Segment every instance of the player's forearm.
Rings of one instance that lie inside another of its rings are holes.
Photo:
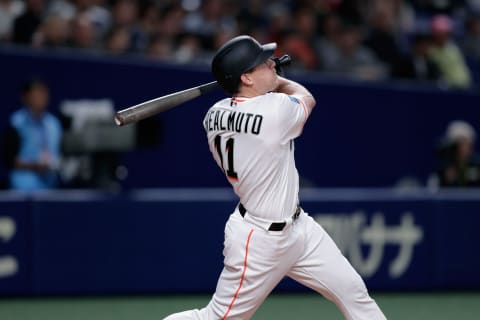
[[[278,77],[279,81],[278,86],[276,90],[278,92],[296,96],[301,97],[304,102],[306,103],[307,107],[311,109],[315,106],[316,102],[313,96],[308,89],[307,89],[302,85],[296,82],[282,77]]]
[[[294,95],[311,96],[311,93],[303,86],[296,82],[279,76],[278,79],[279,79],[278,86],[276,91],[290,95]]]

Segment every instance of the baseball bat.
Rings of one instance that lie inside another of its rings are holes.
[[[120,126],[140,121],[141,120],[172,108],[178,105],[195,98],[207,92],[220,87],[217,81],[213,81],[205,84],[159,97],[133,106],[119,111],[115,115],[114,119],[116,124]],[[292,61],[289,55],[284,55],[279,58],[271,58],[275,63],[275,67],[278,73],[282,75],[282,66],[287,65]]]
[[[195,98],[203,94],[219,87],[217,80],[212,82],[206,83],[195,87],[173,93],[150,100],[119,111],[114,115],[115,123],[119,126],[121,126],[140,121],[141,120],[172,108],[178,105]]]

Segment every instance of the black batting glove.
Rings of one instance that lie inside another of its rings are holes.
[[[289,65],[292,60],[290,56],[287,54],[286,54],[281,57],[277,57],[271,58],[275,63],[275,67],[276,71],[279,76],[284,76],[284,67]]]

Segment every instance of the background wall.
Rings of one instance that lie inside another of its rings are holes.
[[[30,197],[0,192],[0,295],[50,295],[168,293],[212,293],[222,266],[223,231],[225,222],[237,203],[236,196],[228,189],[177,189],[139,190],[118,196],[107,195],[89,191],[60,191],[34,194]],[[475,254],[480,238],[477,228],[480,222],[480,191],[461,192],[449,191],[434,193],[427,191],[404,194],[387,189],[304,189],[301,194],[302,207],[327,230],[341,250],[364,279],[371,290],[395,291],[414,290],[480,289],[480,258]],[[285,292],[308,291],[291,280],[285,280],[276,290]]]
[[[480,265],[474,246],[479,240],[475,227],[479,225],[480,193],[464,190],[438,193],[435,189],[417,189],[405,194],[398,190],[371,188],[393,186],[407,176],[423,186],[436,165],[435,148],[449,121],[459,119],[467,120],[478,129],[480,93],[473,91],[455,91],[409,83],[362,83],[297,73],[290,76],[305,84],[317,98],[318,104],[301,137],[296,141],[297,165],[305,186],[337,187],[341,189],[303,189],[302,197],[305,208],[329,231],[373,290],[478,289],[480,285],[477,271]],[[42,193],[29,196],[6,191],[0,194],[0,294],[68,294],[190,292],[211,292],[222,264],[221,250],[223,224],[238,201],[229,189],[203,189],[227,186],[226,181],[209,154],[202,125],[203,116],[210,105],[225,95],[217,91],[155,117],[159,143],[121,153],[119,163],[128,169],[128,175],[121,183],[122,191],[113,195],[100,190]],[[5,76],[0,77],[0,128],[5,128],[9,114],[18,108],[20,86],[27,77],[40,76],[51,86],[51,111],[58,114],[64,101],[111,100],[116,110],[162,95],[211,81],[211,75],[205,68],[151,63],[134,59],[116,59],[90,55],[73,55],[67,52],[43,53],[3,47],[0,51],[0,68]],[[288,280],[278,290],[304,290]],[[109,139],[123,139],[114,129]],[[192,265],[201,262],[201,268],[192,274]],[[382,236],[374,241],[367,235],[373,233]],[[5,181],[6,171],[2,166],[0,174]],[[160,187],[173,189],[153,190]]]
[[[467,120],[478,129],[480,92],[444,90],[435,87],[409,83],[386,83],[378,84],[335,80],[312,74],[290,74],[291,77],[304,83],[314,94],[319,103],[306,126],[302,137],[296,141],[297,165],[305,185],[321,187],[350,187],[394,186],[402,178],[411,177],[423,185],[436,165],[435,148],[449,121],[459,119]],[[68,52],[44,53],[0,48],[0,68],[5,76],[0,78],[0,116],[2,128],[6,125],[8,115],[18,107],[19,88],[26,77],[40,76],[51,85],[51,110],[57,113],[60,105],[66,101],[110,99],[117,110],[159,96],[211,81],[212,77],[206,67],[197,67],[148,63],[144,60],[111,58],[103,56],[72,54]],[[226,186],[226,182],[209,154],[202,125],[203,117],[209,107],[217,100],[225,96],[220,90],[185,104],[155,118],[161,126],[161,141],[159,145],[123,154],[120,161],[128,170],[128,178],[122,182],[123,188],[164,187],[211,187]],[[5,171],[2,166],[0,174],[5,179]]]

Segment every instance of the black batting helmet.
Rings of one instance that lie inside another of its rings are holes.
[[[247,71],[264,62],[272,56],[277,47],[276,43],[270,43],[262,45],[255,39],[246,35],[242,35],[234,38],[225,43],[216,53],[213,59],[211,67],[215,78],[223,89],[231,94],[237,93],[240,81],[240,76]]]

